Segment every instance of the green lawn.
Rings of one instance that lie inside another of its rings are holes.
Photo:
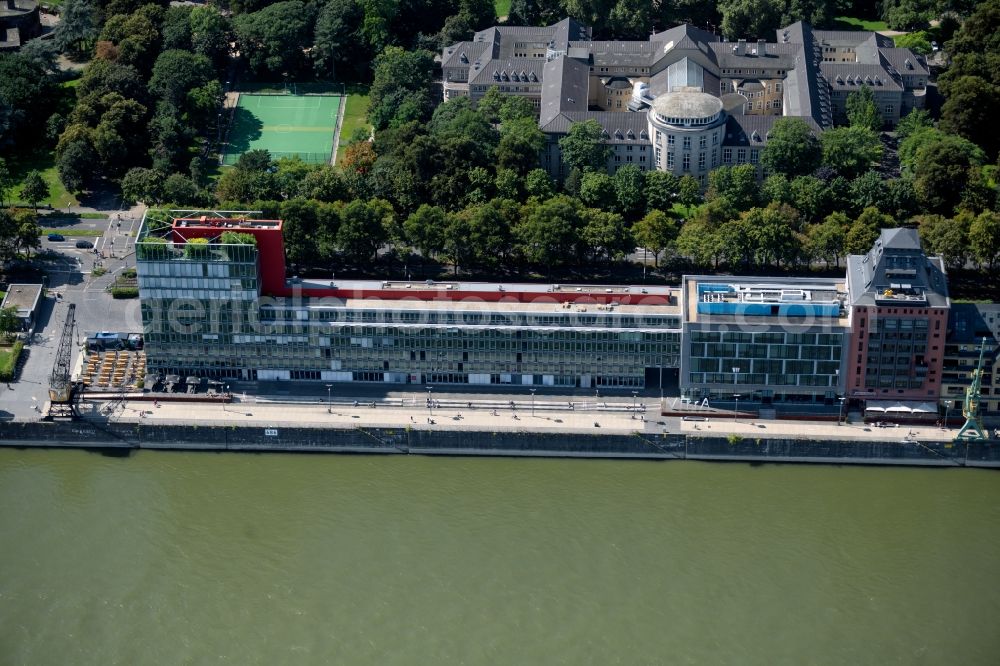
[[[349,86],[344,112],[343,123],[341,128],[338,149],[338,161],[342,155],[342,149],[349,141],[355,130],[361,128],[370,130],[371,126],[367,123],[366,116],[369,104],[368,86]]]
[[[8,382],[13,380],[14,371],[17,365],[17,361],[23,348],[23,342],[17,341],[11,346],[6,346],[0,347],[0,381]]]
[[[508,15],[510,11],[511,4],[511,0],[494,0],[495,10],[497,17],[504,17]]]
[[[878,21],[866,20],[854,17],[839,16],[835,18],[836,23],[835,28],[844,30],[886,31],[890,29],[884,21]]]
[[[687,206],[683,204],[674,202],[670,212],[683,219],[689,219],[697,208],[697,206]]]
[[[12,198],[16,201],[24,203],[20,195],[21,189],[21,182],[30,170],[38,170],[49,187],[49,197],[40,201],[41,205],[49,205],[55,208],[63,208],[78,205],[78,200],[66,190],[59,179],[53,151],[39,150],[33,153],[13,158],[8,161],[12,176],[18,184],[13,189]]]
[[[70,227],[66,228],[61,227],[59,228],[41,228],[39,234],[39,235],[58,234],[65,236],[77,236],[98,237],[103,236],[104,232],[103,230],[88,229],[74,229]]]

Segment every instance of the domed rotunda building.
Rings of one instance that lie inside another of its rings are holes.
[[[655,97],[648,111],[649,136],[652,140],[654,151],[653,161],[657,169],[671,172],[678,176],[691,175],[701,180],[708,171],[719,166],[722,142],[724,138],[727,114],[720,99],[697,88],[678,88]]]

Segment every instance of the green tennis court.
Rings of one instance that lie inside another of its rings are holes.
[[[342,98],[338,96],[304,95],[261,95],[241,93],[235,110],[222,165],[233,165],[244,152],[257,149],[267,149],[274,159],[298,155],[305,161],[313,163],[327,162],[331,159],[338,112]]]

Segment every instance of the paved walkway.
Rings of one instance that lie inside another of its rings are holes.
[[[725,436],[736,434],[746,438],[798,438],[818,440],[903,441],[931,442],[952,440],[956,431],[930,427],[906,427],[880,428],[857,423],[843,425],[781,421],[735,421],[720,417],[697,422],[681,420],[675,417],[659,417],[651,413],[633,415],[629,412],[588,411],[559,409],[559,405],[539,401],[533,415],[530,408],[462,408],[454,407],[427,409],[425,402],[415,407],[371,407],[369,403],[361,403],[356,407],[318,402],[310,404],[290,404],[254,401],[252,397],[242,402],[237,395],[236,401],[228,404],[184,403],[133,401],[118,407],[110,419],[115,421],[175,424],[238,425],[260,427],[376,427],[459,430],[562,432],[659,435],[664,433]],[[106,403],[86,403],[85,415],[103,417],[101,409]]]

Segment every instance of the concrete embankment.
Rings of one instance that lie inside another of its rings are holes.
[[[96,449],[146,449],[232,451],[336,452],[341,453],[665,459],[848,464],[1000,467],[1000,446],[984,442],[961,443],[933,442],[826,441],[776,438],[758,439],[696,434],[605,433],[450,430],[354,426],[349,428],[286,427],[270,428],[234,425],[178,425],[84,421],[66,422],[9,422],[0,424],[0,445],[20,447],[62,447]]]

